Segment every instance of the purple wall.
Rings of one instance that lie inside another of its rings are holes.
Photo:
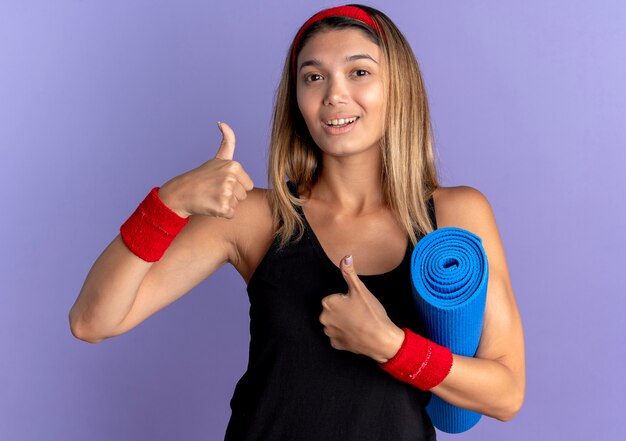
[[[306,18],[329,2],[281,2],[274,0],[262,2],[160,2],[4,1],[0,6],[0,186],[2,197],[0,268],[0,438],[10,440],[221,440],[230,414],[229,402],[235,383],[245,370],[248,352],[248,303],[245,284],[233,267],[223,267],[189,294],[124,335],[94,346],[71,337],[67,317],[90,267],[149,189],[213,157],[221,139],[215,121],[227,121],[238,134],[235,158],[243,164],[257,186],[264,187],[272,99],[289,41]],[[626,410],[626,347],[624,262],[626,205],[624,194],[626,89],[626,6],[620,1],[576,2],[434,2],[407,0],[369,3],[384,10],[408,37],[421,64],[427,86],[444,186],[471,185],[484,192],[493,206],[505,246],[514,289],[524,323],[527,357],[527,391],[525,404],[515,419],[506,423],[486,417],[471,431],[455,436],[439,432],[440,440],[601,440],[624,439],[626,432],[617,422]]]

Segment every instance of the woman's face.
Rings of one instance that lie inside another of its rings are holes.
[[[380,48],[357,29],[348,29],[319,32],[306,42],[297,58],[296,73],[297,102],[312,138],[323,151],[330,154],[343,155],[360,152],[378,145],[383,133],[384,111],[384,84],[382,76],[382,60]]]

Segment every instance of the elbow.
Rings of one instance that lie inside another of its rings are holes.
[[[78,332],[73,328],[71,328],[71,332],[74,337],[79,340],[89,343],[96,344],[101,342],[102,341],[106,339],[102,338],[95,338],[87,336]]]
[[[71,333],[76,339],[90,343],[94,344],[99,343],[105,339],[103,338],[95,338],[89,335],[82,330],[77,321],[72,321],[71,317],[70,315],[69,324]]]
[[[517,393],[512,393],[508,395],[508,399],[506,405],[499,414],[495,416],[499,421],[506,422],[511,420],[517,415],[521,408],[523,404],[524,400],[524,392],[522,391]]]
[[[99,338],[93,338],[88,336],[80,331],[74,326],[70,326],[70,330],[72,334],[76,339],[90,343],[94,344],[99,343],[105,339]]]

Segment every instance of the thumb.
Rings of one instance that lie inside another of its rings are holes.
[[[222,122],[218,122],[218,126],[222,133],[222,141],[218,151],[214,157],[225,160],[232,160],[235,148],[235,136],[234,132],[226,123]]]
[[[355,271],[353,264],[353,259],[351,255],[346,255],[341,261],[340,265],[342,274],[344,278],[347,283],[349,291],[360,291],[361,285],[361,281]]]

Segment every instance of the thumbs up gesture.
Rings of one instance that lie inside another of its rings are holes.
[[[347,350],[357,354],[362,354],[368,356],[381,363],[393,357],[399,349],[404,339],[404,332],[390,320],[383,306],[362,282],[355,271],[351,256],[346,256],[340,263],[341,272],[348,286],[348,292],[331,294],[323,298],[321,302],[323,309],[319,319],[324,328],[324,332],[330,339],[330,343],[333,348],[340,350]]]
[[[236,139],[233,130],[227,124],[222,122],[218,122],[218,126],[222,133],[222,141],[218,150],[215,157],[223,160],[232,160],[233,158],[235,147],[235,143]]]
[[[187,217],[193,215],[205,215],[232,218],[239,201],[247,199],[247,192],[253,190],[254,186],[253,181],[243,168],[241,164],[233,159],[235,148],[235,135],[232,129],[225,123],[221,122],[217,123],[222,133],[222,141],[218,150],[214,157],[198,167],[172,179],[164,184],[159,190],[159,198],[170,208],[182,217]]]

